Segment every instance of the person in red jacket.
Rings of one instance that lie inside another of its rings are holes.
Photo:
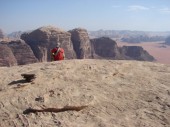
[[[65,58],[65,56],[64,49],[60,47],[60,43],[57,43],[56,47],[51,50],[51,61],[55,61],[64,60]]]

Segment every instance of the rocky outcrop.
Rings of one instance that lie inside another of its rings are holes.
[[[17,61],[12,51],[8,46],[7,43],[0,43],[0,66],[12,66],[17,65]]]
[[[56,43],[59,42],[61,43],[61,47],[64,48],[66,57],[68,59],[76,58],[75,53],[73,49],[72,43],[71,40],[71,34],[68,32],[66,32],[58,28],[53,27],[49,26],[45,27],[42,27],[33,31],[30,33],[25,33],[21,35],[21,39],[25,40],[25,42],[29,45],[33,51],[37,59],[42,62],[45,61],[50,61],[50,50],[55,47],[56,47]]]
[[[91,58],[91,49],[90,40],[86,29],[79,28],[75,28],[77,29],[74,29],[68,32],[72,33],[71,34],[71,38],[73,45],[75,51],[78,59]]]
[[[15,40],[17,41],[12,41],[8,43],[8,47],[10,48],[14,55],[17,61],[17,64],[20,65],[28,64],[37,62],[38,61],[34,55],[32,50],[31,50],[30,46],[29,46],[22,40]]]
[[[100,37],[102,38],[91,39],[92,50],[92,54],[93,58],[101,58],[116,59],[121,59],[121,56],[116,42],[113,40],[107,37]]]
[[[139,46],[124,46],[121,48],[120,49],[121,54],[125,57],[123,58],[128,59],[137,60],[144,61],[154,61],[155,60],[153,56],[152,56],[145,50],[141,47]]]

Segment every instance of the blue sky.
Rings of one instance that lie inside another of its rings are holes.
[[[70,30],[75,28],[80,27],[90,30],[108,29],[111,30],[132,30],[155,31],[170,31],[170,0],[0,0],[0,14],[1,18],[0,23],[0,28],[6,33],[8,33],[21,30],[22,31],[36,29],[42,26],[52,25],[61,28],[65,30]]]

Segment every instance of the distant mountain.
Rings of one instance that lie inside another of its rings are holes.
[[[124,37],[120,39],[124,42],[133,43],[148,42],[149,42],[164,41],[166,37],[164,36],[150,36],[152,37],[145,35],[141,35],[139,36],[131,37],[133,36],[128,37]]]
[[[13,39],[20,39],[20,36],[25,32],[20,31],[16,31],[14,32],[13,32],[7,35],[8,38]]]
[[[170,36],[166,38],[165,43],[166,44],[170,45]]]
[[[0,30],[0,39],[4,38],[4,35],[1,29]]]
[[[125,42],[136,43],[143,42],[160,41],[165,41],[165,38],[170,35],[170,32],[160,32],[144,31],[138,31],[122,30],[100,30],[96,31],[89,31],[89,35],[91,38],[106,37],[112,38],[114,39],[118,39]]]

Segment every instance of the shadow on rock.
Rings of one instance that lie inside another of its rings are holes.
[[[22,83],[28,83],[28,81],[27,81],[23,79],[21,80],[13,81],[7,85],[16,85]]]

